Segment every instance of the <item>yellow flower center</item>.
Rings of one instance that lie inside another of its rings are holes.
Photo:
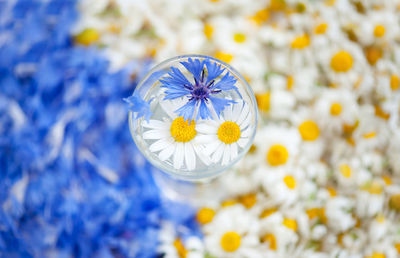
[[[308,35],[304,34],[304,35],[299,36],[294,39],[291,43],[291,47],[294,49],[301,49],[305,48],[310,45],[310,39]]]
[[[213,209],[205,207],[202,207],[197,213],[196,217],[197,221],[201,224],[206,224],[212,221],[215,214],[215,211]]]
[[[396,243],[395,246],[396,249],[399,254],[400,254],[400,242],[398,243]]]
[[[267,154],[267,162],[272,166],[277,166],[285,164],[287,161],[289,154],[287,150],[283,145],[277,145],[279,144],[271,146]]]
[[[382,25],[377,25],[376,27],[375,25],[374,31],[374,33],[373,31],[375,37],[383,37],[385,34],[385,27]]]
[[[342,164],[341,166],[340,164],[339,170],[343,177],[348,178],[350,178],[352,174],[352,171],[350,167],[348,167],[350,166],[346,164]]]
[[[378,60],[382,57],[383,53],[382,49],[378,47],[374,46],[373,46],[366,48],[365,53],[367,59],[370,65],[375,65]]]
[[[362,135],[364,139],[365,137],[365,139],[374,138],[376,136],[376,132],[375,131],[371,131],[373,132],[366,133]]]
[[[380,214],[377,215],[375,219],[376,219],[377,222],[382,223],[385,221],[385,216],[384,215],[380,213]]]
[[[330,197],[335,197],[337,194],[336,190],[332,187],[328,187],[326,188],[329,193]]]
[[[366,185],[360,188],[363,190],[365,190],[372,194],[381,194],[383,191],[383,187],[379,182],[375,181],[374,182],[366,184]]]
[[[325,5],[329,6],[333,6],[335,4],[336,0],[325,0],[324,4],[325,2]]]
[[[88,46],[98,41],[100,37],[100,36],[97,30],[93,28],[88,28],[84,30],[77,35],[75,37],[75,43],[83,45]]]
[[[211,25],[206,23],[205,25],[204,23],[204,28],[203,30],[204,34],[209,41],[212,37],[214,29]]]
[[[227,207],[232,206],[236,204],[237,204],[237,200],[231,199],[227,199],[229,200],[225,200],[221,203],[221,207]]]
[[[231,144],[235,142],[240,138],[241,134],[240,128],[236,123],[229,121],[225,121],[227,122],[222,123],[219,128],[217,134],[219,139],[226,144]]]
[[[374,253],[370,256],[367,256],[367,258],[385,258],[386,256],[385,255],[381,253],[373,252]]]
[[[255,193],[251,193],[244,195],[240,197],[239,196],[239,201],[242,205],[248,209],[254,206],[257,201],[257,197]]]
[[[283,225],[290,229],[294,231],[297,231],[297,224],[296,220],[288,218],[284,218],[283,223]]]
[[[179,238],[175,239],[175,240],[173,244],[178,254],[179,258],[186,258],[188,252],[184,246],[180,238]]]
[[[197,133],[195,129],[195,121],[191,121],[190,125],[188,120],[184,121],[183,117],[177,117],[172,123],[170,129],[171,136],[178,142],[186,142],[190,141],[195,137]]]
[[[271,11],[281,11],[285,10],[286,6],[286,4],[285,0],[272,0],[270,1],[270,5],[269,7]]]
[[[375,114],[376,116],[381,118],[385,120],[388,120],[390,118],[390,114],[385,112],[379,105],[375,105]]]
[[[233,57],[234,56],[230,54],[222,51],[217,51],[215,54],[215,58],[216,58],[224,62],[228,63],[232,61]]]
[[[241,237],[238,233],[234,232],[228,232],[224,234],[221,239],[221,246],[224,251],[229,252],[233,252],[237,250],[240,246],[241,242]]]
[[[382,178],[384,181],[386,185],[391,185],[392,183],[392,181],[390,177],[388,176],[383,176]]]
[[[325,208],[313,208],[306,210],[306,213],[311,221],[313,219],[315,218],[319,218],[323,223],[325,223],[327,222],[327,218],[325,214]]]
[[[260,25],[264,22],[268,20],[269,16],[269,14],[268,9],[262,9],[258,11],[257,11],[253,17],[250,18],[258,25]]]
[[[287,176],[285,176],[283,180],[286,185],[289,189],[294,189],[296,186],[296,181],[293,176],[289,175]]]
[[[270,92],[267,92],[263,94],[256,94],[256,98],[257,104],[259,109],[264,112],[268,112],[270,108]]]
[[[352,68],[353,64],[353,59],[349,52],[343,51],[338,51],[332,58],[330,64],[332,69],[336,72],[346,72]]]
[[[394,75],[392,75],[390,79],[390,86],[392,90],[396,90],[400,88],[400,80],[398,76]]]
[[[330,108],[330,114],[333,116],[337,116],[341,114],[342,108],[341,104],[336,102],[334,104],[333,102]]]
[[[260,216],[260,218],[265,218],[271,215],[277,211],[277,208],[271,208],[263,210]]]
[[[269,249],[273,250],[277,250],[277,243],[276,238],[272,233],[268,233],[262,237],[262,242],[268,242],[269,244]]]
[[[308,141],[312,141],[316,140],[319,136],[319,130],[318,126],[314,121],[308,120],[306,121],[304,121],[299,127],[299,131],[303,140]]]
[[[396,195],[392,195],[389,200],[389,206],[393,209],[397,211],[400,211],[400,194],[394,194]]]
[[[234,36],[234,41],[238,43],[244,43],[246,40],[246,36],[242,33],[235,33]]]
[[[317,25],[314,30],[315,34],[323,34],[325,33],[328,26],[326,23],[322,23],[318,25]]]
[[[294,80],[293,76],[289,75],[288,77],[287,75],[287,83],[286,87],[287,85],[287,90],[289,90],[289,91],[293,88]]]

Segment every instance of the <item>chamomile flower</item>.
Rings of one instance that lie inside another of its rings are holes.
[[[254,155],[255,162],[258,162],[258,168],[256,171],[260,170],[260,176],[262,176],[255,181],[265,177],[265,171],[284,168],[291,165],[296,158],[297,158],[300,140],[298,132],[294,129],[281,126],[263,126],[265,127],[257,132],[254,143],[256,147]],[[254,172],[253,175],[257,177],[258,172]],[[259,163],[262,159],[263,163]]]
[[[351,199],[343,197],[338,197],[328,200],[325,213],[327,218],[328,224],[331,230],[335,232],[343,232],[354,226],[356,222],[352,215],[351,211],[354,207],[354,201]]]
[[[261,253],[258,250],[257,246],[259,242],[258,232],[259,228],[258,221],[251,213],[247,212],[243,206],[239,205],[233,205],[222,210],[215,216],[212,222],[203,227],[205,235],[205,244],[211,255],[222,258],[229,257],[262,257]]]
[[[353,94],[349,91],[344,89],[341,90],[337,89],[331,89],[329,90],[325,90],[319,97],[315,104],[316,116],[321,126],[321,130],[326,130],[329,132],[335,132],[337,133],[342,131],[343,125],[351,125],[355,124],[358,116],[358,107],[355,99]]]
[[[163,222],[161,226],[161,230],[159,234],[159,238],[160,244],[158,248],[158,252],[166,258],[186,257],[189,258],[199,258],[204,257],[204,246],[201,240],[197,237],[193,236],[183,239],[179,237],[176,229],[172,223],[167,222]]]
[[[175,111],[186,120],[193,120],[212,118],[212,108],[218,117],[224,108],[235,102],[224,97],[219,93],[232,90],[239,91],[235,85],[237,79],[233,76],[221,65],[210,59],[206,59],[202,60],[189,58],[188,61],[180,62],[191,75],[193,78],[188,79],[181,70],[175,67],[171,67],[171,71],[168,72],[168,76],[163,77],[158,81],[162,82],[160,87],[165,89],[165,95],[164,100],[178,99],[184,97],[188,98],[187,102]]]
[[[212,162],[216,163],[221,161],[223,167],[238,157],[239,150],[245,148],[252,136],[253,130],[250,123],[251,121],[250,109],[249,105],[241,101],[237,103],[227,107],[223,111],[220,119],[214,120],[204,120],[198,123],[198,131],[203,134],[199,136],[196,141],[204,144],[206,153],[211,155]]]
[[[279,204],[284,206],[288,206],[294,203],[299,199],[302,188],[302,184],[303,171],[296,169],[291,168],[288,172],[276,171],[264,177],[261,183],[264,190],[275,204]]]
[[[167,115],[169,116],[161,120],[150,119],[148,122],[143,120],[142,126],[149,129],[143,133],[143,139],[155,141],[149,145],[149,152],[158,153],[158,158],[162,161],[171,160],[174,168],[177,169],[184,167],[188,170],[192,170],[196,168],[196,157],[198,156],[205,164],[209,164],[209,161],[200,146],[193,141],[197,135],[197,124],[193,121],[185,121],[183,117],[176,115],[172,110],[177,106],[169,101],[163,101],[159,103]]]

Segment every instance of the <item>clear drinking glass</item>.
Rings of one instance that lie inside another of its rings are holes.
[[[162,191],[172,198],[186,197],[200,194],[210,184],[211,180],[231,167],[244,156],[250,148],[256,132],[258,112],[255,98],[251,88],[241,74],[229,65],[217,59],[201,55],[187,55],[171,58],[153,67],[137,86],[131,98],[132,110],[129,114],[130,131],[134,141],[141,152],[154,166],[164,172],[154,172],[154,176]]]

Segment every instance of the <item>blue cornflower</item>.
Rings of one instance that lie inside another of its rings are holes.
[[[186,120],[192,120],[196,112],[197,112],[196,120],[200,118],[203,119],[212,118],[209,102],[215,111],[218,117],[225,107],[236,101],[226,99],[223,97],[217,97],[218,94],[224,91],[234,90],[240,95],[236,86],[237,79],[228,72],[218,80],[217,79],[224,73],[225,69],[218,64],[208,59],[201,60],[189,58],[187,62],[181,62],[182,65],[193,75],[194,83],[190,82],[186,77],[179,69],[172,67],[168,77],[164,77],[159,81],[162,83],[161,87],[166,89],[165,94],[166,92],[165,100],[186,97],[188,98],[188,102],[184,105],[175,111]]]
[[[123,99],[129,106],[129,110],[136,113],[136,118],[143,117],[148,121],[150,118],[152,114],[151,110],[150,109],[150,102],[154,99],[151,99],[147,102],[137,95],[133,95],[131,96]]]

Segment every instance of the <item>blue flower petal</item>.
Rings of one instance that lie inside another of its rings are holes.
[[[193,76],[198,82],[202,81],[201,75],[203,71],[204,63],[204,61],[200,61],[199,59],[194,59],[190,58],[189,57],[188,62],[181,62],[181,63]]]
[[[150,109],[150,104],[153,99],[149,100],[148,102],[144,101],[141,97],[135,94],[127,98],[123,98],[124,101],[129,105],[128,107],[131,111],[136,113],[137,114],[136,118],[145,117],[146,120],[149,120],[150,116],[151,118],[152,113]]]
[[[224,91],[232,90],[236,90],[238,88],[234,85],[237,81],[237,79],[233,76],[232,76],[228,73],[226,73],[221,79],[220,81],[219,81],[210,88],[212,89],[216,89]]]
[[[206,64],[208,74],[207,75],[207,80],[205,84],[208,85],[211,81],[216,79],[218,77],[224,72],[225,68],[221,68],[221,65],[218,64],[214,62],[212,62],[208,59],[205,60],[205,66]]]
[[[203,99],[200,103],[199,109],[196,120],[197,119],[201,118],[202,119],[212,118],[212,117],[211,113],[206,104],[204,100]]]
[[[178,115],[183,117],[185,121],[186,120],[189,120],[189,123],[193,118],[193,117],[196,107],[197,102],[194,100],[190,100],[184,105],[180,108],[175,111],[175,113],[178,113]]]
[[[219,117],[221,113],[225,108],[227,106],[231,104],[237,103],[235,101],[222,98],[216,97],[214,97],[210,96],[209,98],[212,104],[212,105],[218,116]]]

